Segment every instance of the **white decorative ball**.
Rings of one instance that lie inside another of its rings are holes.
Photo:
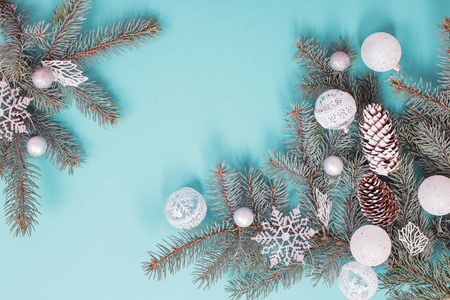
[[[44,154],[47,148],[47,144],[45,139],[40,136],[34,136],[29,139],[27,143],[27,150],[29,154],[36,157],[40,156]]]
[[[32,80],[35,86],[40,89],[44,89],[49,88],[54,80],[54,77],[51,68],[47,66],[45,66],[35,71],[32,76]]]
[[[249,226],[253,223],[254,217],[253,211],[250,209],[246,207],[241,207],[235,211],[233,217],[236,224],[237,225],[244,228]]]
[[[378,278],[376,273],[372,267],[365,266],[356,261],[352,261],[345,264],[342,268],[338,279],[339,281],[339,287],[342,292],[348,299],[353,300],[366,300],[371,298],[375,293],[378,287]]]
[[[344,132],[348,132],[349,126],[354,119],[357,108],[354,98],[348,93],[335,88],[324,92],[318,98],[315,105],[315,109],[314,113],[317,120],[322,127],[334,130],[344,130]]]
[[[332,176],[336,176],[340,174],[343,170],[344,166],[343,161],[337,156],[332,155],[332,156],[327,157],[324,162],[324,169],[326,173]]]
[[[399,43],[395,37],[387,33],[383,32],[378,32],[372,34],[366,38],[361,47],[361,55],[364,62],[369,68],[375,71],[379,72],[383,72],[388,71],[392,69],[399,72],[400,70],[399,62],[401,57],[401,47]]]
[[[376,266],[380,265],[386,261],[390,254],[392,245],[389,237],[385,230],[375,225],[366,225],[361,227],[353,233],[350,243],[351,252],[354,258],[360,263],[366,266]]]
[[[350,58],[347,53],[346,53],[342,51],[338,51],[334,53],[333,53],[330,58],[330,65],[333,70],[338,71],[343,71],[347,69],[349,67],[350,63]]]
[[[419,187],[418,194],[419,201],[424,210],[433,215],[442,216],[450,213],[450,178],[443,176],[439,175],[435,175],[429,177],[423,181]]]
[[[202,195],[194,189],[188,187],[184,187],[170,195],[166,202],[164,210],[166,217],[171,225],[177,228],[185,230],[191,229],[199,225],[205,218],[207,210],[207,205]]]

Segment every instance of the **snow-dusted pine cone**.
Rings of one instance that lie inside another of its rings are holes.
[[[363,112],[360,124],[360,132],[362,147],[366,157],[369,162],[372,171],[380,175],[387,175],[392,172],[396,171],[399,167],[399,144],[396,135],[396,131],[393,127],[389,112],[385,110],[383,105],[374,103],[366,106]]]
[[[398,213],[398,207],[395,196],[390,188],[373,173],[368,173],[363,175],[359,182],[358,189],[359,200],[362,211],[368,220],[374,225],[384,227],[389,225],[394,222]]]

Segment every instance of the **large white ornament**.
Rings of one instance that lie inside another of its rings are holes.
[[[30,138],[27,143],[27,150],[29,154],[33,156],[38,157],[44,154],[47,148],[47,144],[45,139],[39,136],[35,136],[31,138]]]
[[[376,266],[380,265],[386,261],[390,254],[392,245],[389,236],[386,231],[379,227],[374,225],[365,225],[355,231],[351,238],[350,245],[352,255],[358,262],[366,266]]]
[[[371,298],[375,293],[378,287],[378,278],[376,273],[372,267],[365,266],[356,261],[352,261],[345,264],[342,268],[338,279],[339,281],[339,287],[342,292],[348,299],[353,300],[366,300]]]
[[[24,120],[30,118],[30,114],[25,110],[33,99],[31,98],[19,96],[19,88],[11,88],[10,84],[4,79],[0,81],[0,139],[4,138],[11,141],[14,133],[26,133],[27,129]]]
[[[317,120],[321,126],[327,129],[338,130],[344,130],[344,132],[348,132],[349,126],[354,119],[357,108],[354,98],[348,93],[335,88],[324,92],[318,98],[315,105],[315,109],[314,113]]]
[[[166,202],[164,210],[166,217],[172,226],[185,230],[191,229],[199,225],[205,218],[207,210],[207,205],[202,195],[192,188],[184,187],[170,195]]]
[[[246,207],[241,207],[234,212],[233,217],[236,224],[237,225],[244,228],[249,226],[253,223],[254,217],[253,211],[250,209]]]
[[[398,229],[399,239],[403,244],[411,256],[414,256],[424,251],[425,248],[429,241],[429,240],[420,230],[417,226],[410,222],[400,230]]]
[[[375,71],[379,72],[383,72],[388,71],[392,69],[395,71],[400,72],[400,67],[398,64],[400,60],[401,56],[401,47],[399,43],[395,37],[387,33],[383,32],[378,32],[372,34],[365,39],[361,47],[361,55],[364,62],[369,68]]]
[[[347,69],[349,67],[350,63],[350,58],[347,53],[346,53],[342,51],[338,51],[334,53],[333,53],[330,58],[330,65],[333,70],[338,71],[343,71]]]
[[[324,162],[324,169],[326,173],[332,176],[336,176],[340,174],[343,170],[344,166],[343,161],[337,156],[332,155],[332,156],[327,157]]]
[[[309,241],[318,231],[308,227],[308,218],[301,218],[301,214],[298,207],[293,210],[288,216],[282,216],[284,215],[273,206],[271,217],[271,224],[267,222],[262,222],[263,230],[256,237],[251,238],[254,240],[264,246],[262,247],[261,254],[270,254],[270,267],[272,268],[282,261],[287,267],[292,261],[298,261],[303,262],[304,256],[304,251],[310,249],[311,245]]]
[[[32,78],[33,83],[36,87],[40,89],[44,89],[49,88],[52,84],[54,80],[54,76],[52,71],[50,67],[44,65],[42,68],[40,68],[33,73]]]
[[[52,60],[54,61],[42,61],[43,66],[51,68],[52,73],[54,77],[54,79],[64,86],[71,86],[78,87],[82,83],[88,80],[88,77],[82,75],[82,71],[78,69],[76,64],[70,61]]]
[[[423,181],[419,187],[418,194],[419,201],[424,210],[433,215],[442,216],[450,213],[450,178],[443,176],[439,175],[435,175],[429,177]]]

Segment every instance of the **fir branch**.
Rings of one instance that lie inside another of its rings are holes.
[[[257,171],[251,167],[243,173],[240,174],[242,179],[243,196],[244,202],[247,206],[251,207],[255,215],[255,219],[254,224],[259,225],[261,217],[269,215],[272,208],[271,203],[268,192],[269,192],[268,187],[265,181],[261,172]]]
[[[448,97],[450,96],[450,59],[449,55],[450,51],[450,17],[443,17],[443,23],[439,27],[442,31],[438,32],[439,35],[438,42],[444,47],[439,50],[441,54],[440,57],[440,61],[439,66],[443,69],[439,73],[439,83],[441,88]]]
[[[299,158],[294,155],[289,153],[278,152],[269,152],[269,157],[265,160],[267,161],[264,166],[264,170],[267,175],[272,179],[276,178],[280,178],[301,187],[305,185],[310,180],[306,175],[308,170],[305,164]]]
[[[358,107],[358,111],[361,113],[366,105],[373,103],[381,103],[382,99],[382,89],[381,84],[378,80],[376,73],[372,72],[365,71],[362,76],[358,77],[357,81],[356,102]]]
[[[48,31],[50,27],[50,24],[44,22],[44,21],[40,21],[34,24],[28,24],[23,27],[23,35],[25,39],[25,43],[27,44],[27,48],[32,48],[37,45],[38,49],[43,49],[48,48],[47,40],[49,35]]]
[[[312,76],[324,76],[333,77],[333,71],[329,65],[328,52],[324,46],[320,45],[312,38],[308,39],[304,37],[298,36],[296,45],[295,45],[298,50],[298,52],[294,55],[293,59],[297,61],[301,66],[302,70]]]
[[[149,18],[141,17],[121,22],[116,25],[114,24],[103,29],[95,30],[80,36],[80,42],[66,53],[63,60],[72,60],[82,66],[88,66],[93,65],[104,59],[108,59],[113,55],[117,55],[121,54],[126,50],[131,50],[140,46],[159,37],[159,33],[162,31],[160,27],[160,21],[154,21],[152,16]]]
[[[28,94],[33,100],[30,105],[32,107],[40,111],[51,114],[55,114],[60,113],[69,107],[69,106],[65,100],[67,96],[55,83],[51,87],[44,90],[37,88],[31,81],[31,74],[29,80],[16,82],[22,90],[26,90]]]

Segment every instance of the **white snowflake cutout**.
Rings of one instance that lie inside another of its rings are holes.
[[[272,268],[280,262],[282,261],[287,266],[293,260],[303,262],[304,256],[304,251],[309,249],[311,245],[309,241],[313,235],[317,233],[317,231],[311,228],[307,227],[308,218],[301,218],[301,214],[298,207],[293,210],[288,216],[283,216],[283,214],[274,207],[272,207],[271,224],[267,222],[263,222],[263,231],[251,239],[263,245],[261,252],[261,254],[270,254],[270,267]]]
[[[0,82],[0,139],[6,138],[4,139],[12,140],[13,133],[23,133],[27,131],[24,121],[26,118],[30,118],[30,116],[26,109],[31,101],[33,100],[32,98],[24,97],[19,96],[19,88],[11,88],[10,84],[4,79],[0,81]]]
[[[328,198],[326,194],[321,193],[319,189],[315,189],[316,193],[316,197],[318,206],[318,210],[317,217],[321,220],[325,227],[327,227],[331,218],[332,201]]]
[[[419,227],[410,222],[404,227],[398,231],[399,239],[403,244],[407,250],[410,255],[414,256],[424,251],[425,248],[429,241],[429,239],[420,231]]]
[[[78,85],[88,80],[88,77],[82,75],[82,71],[78,69],[76,64],[70,61],[66,61],[54,60],[52,61],[42,61],[43,66],[47,66],[51,68],[55,80],[62,84],[64,86],[71,86],[78,87]]]

